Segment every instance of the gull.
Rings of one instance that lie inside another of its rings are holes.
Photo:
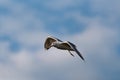
[[[74,44],[68,41],[61,41],[61,40],[51,36],[48,36],[45,41],[44,46],[45,49],[47,50],[51,48],[52,47],[54,47],[58,49],[64,50],[68,50],[69,53],[74,57],[74,55],[69,51],[75,51],[82,60],[84,60],[84,59],[81,53],[79,52]]]

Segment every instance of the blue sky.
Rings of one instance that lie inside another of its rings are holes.
[[[120,65],[119,61],[120,59],[120,36],[119,38],[120,30],[120,13],[119,6],[120,0],[49,0],[0,0],[0,80],[81,80],[79,79],[86,80],[120,80]],[[66,51],[64,51],[53,48],[47,51],[45,51],[43,46],[45,41],[46,37],[51,35],[63,40],[68,40],[72,42],[77,46],[78,50],[82,53],[86,60],[85,64],[76,54],[74,58]]]

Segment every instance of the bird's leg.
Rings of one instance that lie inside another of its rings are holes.
[[[68,51],[74,58],[74,55],[68,50]]]

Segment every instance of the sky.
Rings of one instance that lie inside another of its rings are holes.
[[[120,0],[0,0],[0,80],[120,80],[120,36],[119,38],[120,32],[120,26],[119,28],[120,22]],[[55,48],[52,48],[47,51],[44,48],[44,42],[47,36],[53,36],[60,39],[64,41],[69,41],[73,43],[77,46],[77,49],[81,52],[85,59],[85,62],[80,59],[78,55],[74,52],[75,57],[72,57],[67,51],[59,50]]]

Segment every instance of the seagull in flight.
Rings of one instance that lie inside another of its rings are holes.
[[[75,51],[82,60],[84,60],[84,59],[81,53],[79,52],[74,44],[68,41],[61,41],[61,40],[51,36],[48,36],[45,41],[44,46],[45,49],[47,50],[51,48],[52,47],[56,47],[58,49],[64,50],[68,50],[69,53],[74,57],[74,55],[69,51]]]

